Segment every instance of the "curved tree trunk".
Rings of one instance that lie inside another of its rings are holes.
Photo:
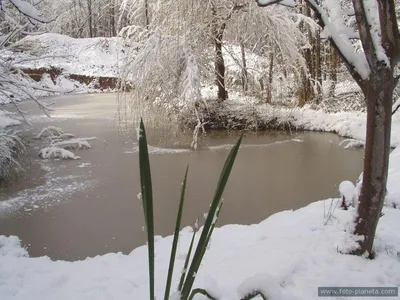
[[[381,213],[385,197],[388,172],[390,145],[392,102],[393,91],[395,86],[394,83],[393,72],[388,68],[384,68],[377,74],[371,74],[371,78],[363,89],[367,104],[367,131],[364,161],[363,181],[359,200],[358,213],[356,221],[355,234],[364,237],[359,243],[361,247],[353,253],[361,255],[367,252],[370,256],[373,255],[372,248],[376,229]]]

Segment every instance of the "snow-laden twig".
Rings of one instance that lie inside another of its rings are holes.
[[[65,134],[63,130],[61,128],[53,126],[49,126],[45,128],[44,128],[33,138],[38,139],[50,137],[59,137],[64,134]],[[75,135],[70,134],[69,135],[73,137]]]
[[[54,20],[48,20],[44,18],[41,17],[39,12],[37,8],[29,2],[21,0],[8,0],[18,11],[30,20],[33,20],[42,23],[48,23],[52,21]]]
[[[38,156],[44,159],[56,158],[67,159],[72,159],[76,160],[81,158],[80,157],[75,155],[75,154],[70,151],[67,150],[59,147],[51,146],[50,147],[46,147],[40,150]]]
[[[92,147],[91,146],[88,141],[96,139],[97,138],[91,137],[93,138],[79,138],[62,141],[60,141],[52,143],[52,146],[59,147],[66,149],[89,149]]]

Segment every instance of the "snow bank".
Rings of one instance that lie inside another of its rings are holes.
[[[355,141],[345,147],[361,146],[366,137],[366,113],[358,112],[347,112],[329,113],[318,110],[314,110],[308,107],[298,108],[299,107],[291,108],[261,104],[256,99],[249,97],[241,97],[237,94],[232,94],[230,100],[223,103],[214,105],[211,101],[208,105],[208,108],[203,111],[205,120],[211,128],[237,129],[243,128],[251,130],[276,129],[295,130],[303,130],[329,132],[334,132],[344,137],[353,138]],[[391,146],[396,147],[400,145],[400,113],[395,113],[392,118],[392,129]],[[207,91],[203,90],[203,95],[206,95]]]
[[[302,299],[306,300],[317,299],[317,288],[321,286],[400,286],[400,233],[399,229],[400,211],[389,206],[383,208],[384,215],[380,219],[375,243],[376,259],[370,260],[355,256],[340,254],[356,243],[349,233],[355,210],[351,207],[347,211],[337,208],[327,214],[330,203],[341,199],[329,199],[313,203],[296,211],[285,211],[274,215],[259,224],[249,226],[229,225],[216,229],[204,261],[196,278],[195,286],[207,288],[214,295],[220,295],[221,300],[235,299],[247,292],[258,290],[267,293],[270,299]],[[104,299],[148,299],[147,249],[144,245],[134,250],[128,255],[113,253],[76,262],[52,261],[47,257],[29,258],[27,252],[21,248],[17,238],[0,236],[0,293],[2,299],[30,299],[34,300],[71,299],[99,300]],[[156,295],[161,299],[167,272],[172,236],[156,239]],[[388,198],[397,201],[400,197],[400,147],[393,151],[391,156],[388,187]],[[181,233],[176,265],[176,271],[182,268],[191,237],[191,228],[184,228]],[[174,273],[173,288],[177,285],[179,274]]]
[[[324,113],[305,108],[303,109],[295,109],[291,111],[294,118],[293,124],[297,127],[307,130],[333,132],[345,137],[349,137],[361,141],[365,141],[366,135],[366,113],[348,113],[350,112],[332,114]],[[391,143],[392,147],[396,147],[400,145],[400,115],[394,115],[392,119],[392,132]]]
[[[11,57],[18,67],[31,69],[50,68],[50,67],[64,70],[65,73],[92,76],[117,77],[119,61],[124,57],[124,51],[119,38],[89,38],[75,39],[64,35],[51,33],[46,34],[27,36],[13,46],[14,53],[6,52],[1,53],[2,56]]]
[[[0,94],[0,104],[8,103],[12,100],[6,95],[13,95],[13,101],[18,102],[32,97],[38,98],[61,93],[86,93],[104,91],[115,91],[119,73],[120,62],[128,48],[125,44],[122,48],[121,38],[106,38],[76,39],[58,34],[47,33],[39,35],[29,35],[7,48],[0,51],[0,61],[7,62],[7,68],[5,72],[9,72],[12,80],[17,85],[7,85],[7,93]],[[24,87],[27,92],[22,92],[19,87]],[[131,56],[136,52],[129,51]],[[11,71],[18,70],[18,72]]]

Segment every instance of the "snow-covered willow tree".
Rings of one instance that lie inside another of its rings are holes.
[[[130,86],[130,98],[120,97],[120,110],[125,110],[121,115],[137,121],[139,116],[145,118],[146,122],[155,125],[174,126],[177,130],[177,126],[190,123],[196,127],[194,144],[195,148],[197,134],[201,126],[201,121],[197,113],[197,107],[201,99],[200,94],[201,72],[200,68],[203,48],[198,45],[203,45],[207,35],[200,30],[199,22],[194,22],[193,18],[196,11],[200,11],[202,5],[195,2],[181,0],[177,1],[156,2],[150,1],[143,7],[144,2],[140,1],[138,6],[131,6],[123,2],[124,12],[130,19],[129,21],[132,25],[124,27],[119,34],[133,52],[125,56],[125,60],[121,69],[121,75],[122,81]],[[147,21],[143,22],[143,9],[148,9]]]
[[[304,0],[314,12],[323,30],[323,36],[329,39],[340,55],[348,70],[363,92],[367,107],[367,119],[366,140],[363,176],[354,233],[360,237],[358,249],[354,250],[354,254],[362,255],[366,253],[372,256],[373,250],[373,241],[385,198],[390,148],[391,123],[393,96],[393,92],[400,77],[399,67],[400,57],[400,36],[396,14],[395,0],[353,0],[345,11],[345,2],[333,0]],[[275,3],[292,6],[296,4],[294,0],[256,0],[260,6],[267,6]],[[362,50],[358,50],[356,46],[360,41]]]
[[[270,52],[279,53],[280,62],[284,62],[288,70],[294,72],[301,68],[307,68],[299,49],[308,41],[298,26],[300,22],[306,22],[316,27],[311,19],[284,9],[271,9],[267,11],[260,11],[252,0],[230,1],[204,1],[188,0],[166,1],[143,0],[133,3],[123,0],[121,12],[128,18],[127,23],[132,24],[121,29],[120,35],[134,52],[127,55],[122,67],[122,82],[128,82],[131,87],[131,98],[121,97],[120,106],[131,111],[124,116],[133,117],[130,112],[142,115],[148,118],[151,114],[144,111],[157,111],[157,116],[146,122],[161,122],[166,117],[176,124],[193,126],[200,130],[202,121],[198,113],[198,106],[205,104],[199,90],[204,86],[214,84],[217,88],[214,99],[223,100],[228,98],[224,57],[230,55],[227,45],[241,41],[243,52],[256,52],[260,57]],[[245,24],[261,24],[264,19],[269,20],[270,27],[261,32],[253,27]],[[245,56],[242,60],[233,59],[241,69],[247,70]],[[266,71],[258,77],[265,77]]]
[[[286,91],[295,91],[301,89],[301,82],[295,78],[300,78],[301,74],[309,75],[305,58],[302,53],[302,49],[309,47],[309,43],[306,31],[302,30],[303,23],[308,26],[311,32],[316,32],[318,27],[314,20],[291,9],[280,6],[271,6],[264,9],[260,9],[255,5],[248,5],[244,11],[236,16],[229,24],[226,31],[226,37],[228,41],[239,44],[241,49],[241,58],[238,63],[243,68],[242,81],[244,86],[247,85],[246,90],[253,84],[259,86],[264,93],[266,98],[266,102],[270,103],[273,97],[277,98],[278,95],[272,95],[273,81],[279,78],[279,85],[284,86]],[[249,73],[255,70],[247,70],[246,56],[246,52],[254,53],[265,58],[266,64],[260,68],[262,71],[253,78],[247,78]],[[286,97],[290,93],[285,93]]]

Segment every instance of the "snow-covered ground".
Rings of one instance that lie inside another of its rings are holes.
[[[90,76],[118,77],[118,62],[124,58],[125,47],[122,47],[122,41],[118,38],[88,38],[76,39],[63,35],[50,33],[28,36],[16,43],[12,48],[12,52],[8,51],[3,51],[0,55],[14,60],[16,67],[35,69],[46,68],[55,68],[62,69],[65,73]]]
[[[134,56],[134,51],[119,38],[90,38],[76,39],[63,35],[51,33],[27,36],[11,46],[0,51],[0,61],[5,62],[8,68],[22,70],[22,73],[11,73],[10,77],[21,86],[33,97],[38,98],[56,94],[71,93],[87,93],[113,90],[125,55]],[[8,86],[9,94],[14,95],[14,101],[22,101],[30,97],[16,87]],[[4,93],[0,95],[0,103],[7,103],[11,100]],[[103,86],[97,82],[103,77]],[[27,74],[33,77],[37,82],[29,78]]]

